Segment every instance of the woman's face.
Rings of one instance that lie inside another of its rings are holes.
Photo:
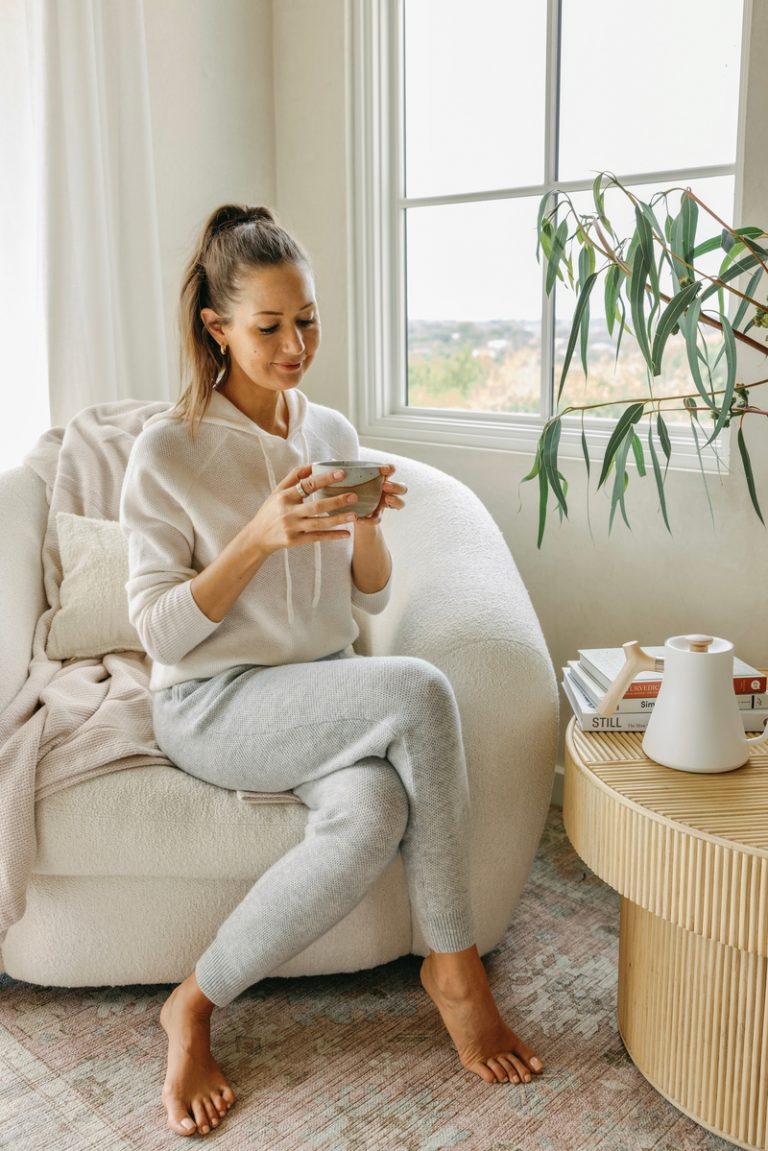
[[[298,385],[312,362],[320,342],[320,324],[312,276],[306,265],[287,263],[248,271],[243,277],[238,300],[232,305],[230,322],[224,323],[209,309],[203,309],[202,318],[216,339],[228,347],[230,367],[223,391],[235,395],[244,395],[256,388],[280,393]]]

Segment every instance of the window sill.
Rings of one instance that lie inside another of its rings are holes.
[[[358,430],[361,437],[464,448],[473,448],[526,454],[533,459],[544,422],[540,416],[474,412],[422,408],[401,410],[374,416],[368,414],[359,421]],[[702,450],[701,462],[686,423],[668,424],[672,448],[670,467],[680,470],[703,471],[708,474],[726,474],[729,470],[729,438],[727,432],[718,437],[717,452],[711,446]],[[600,463],[614,426],[614,420],[592,419],[583,423],[592,466]],[[558,453],[562,459],[583,459],[581,419],[565,418]],[[647,440],[640,435],[647,455]]]

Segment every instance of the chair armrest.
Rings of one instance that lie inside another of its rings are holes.
[[[360,620],[361,636],[355,648],[366,654],[415,656],[428,660],[444,672],[452,684],[460,710],[472,805],[473,906],[480,929],[477,942],[482,954],[497,943],[506,928],[529,871],[549,807],[557,753],[559,694],[554,670],[534,607],[501,532],[480,500],[460,482],[425,464],[365,450],[368,457],[391,459],[409,490],[405,511],[386,514],[384,528],[394,562],[392,601],[381,615]],[[414,950],[421,950],[419,930],[414,924]]]

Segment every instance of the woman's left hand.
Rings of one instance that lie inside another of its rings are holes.
[[[381,496],[379,503],[375,510],[366,517],[359,517],[356,522],[356,526],[364,527],[379,525],[383,514],[386,509],[400,510],[406,506],[403,497],[407,492],[407,487],[390,479],[396,470],[395,466],[390,464],[384,464],[379,467],[384,478]],[[354,505],[349,509],[354,511]]]

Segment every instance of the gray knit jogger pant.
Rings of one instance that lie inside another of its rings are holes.
[[[216,1006],[223,1006],[323,935],[357,905],[400,848],[405,866],[411,903],[431,950],[458,952],[474,943],[469,897],[468,839],[469,835],[468,788],[458,710],[451,686],[443,674],[426,661],[405,657],[339,657],[276,667],[236,667],[207,680],[188,681],[154,693],[154,723],[158,745],[178,767],[198,778],[224,788],[276,792],[293,790],[310,810],[304,839],[273,864],[228,917],[195,968],[200,989]]]

